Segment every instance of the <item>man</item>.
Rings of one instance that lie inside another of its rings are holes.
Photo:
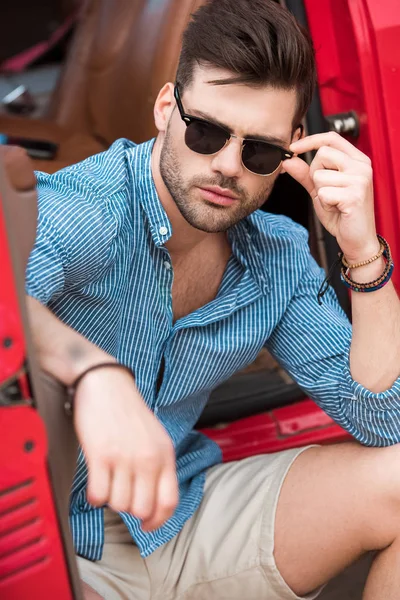
[[[213,0],[198,10],[185,33],[176,84],[166,83],[154,104],[158,139],[138,146],[125,140],[116,141],[108,151],[50,176],[38,174],[40,217],[37,240],[28,268],[27,287],[34,335],[42,367],[75,390],[74,421],[82,449],[72,490],[70,523],[87,598],[126,599],[247,599],[315,598],[328,580],[368,550],[379,550],[368,579],[364,599],[399,599],[400,495],[400,401],[400,305],[392,283],[389,248],[384,259],[375,228],[370,160],[339,135],[323,134],[301,139],[301,122],[311,99],[315,77],[312,44],[287,11],[270,0],[235,0]],[[302,448],[223,465],[218,447],[192,430],[212,389],[256,357],[264,345],[311,396],[361,443]],[[351,270],[353,330],[329,289],[320,306],[316,296],[325,275],[310,256],[306,232],[288,218],[257,211],[269,195],[278,175],[286,170],[311,193],[318,218],[336,238]],[[295,155],[318,150],[310,167]],[[370,293],[354,291],[375,280]]]

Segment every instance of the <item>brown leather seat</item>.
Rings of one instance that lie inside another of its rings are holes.
[[[153,116],[153,107],[158,91],[166,81],[174,80],[181,42],[182,33],[190,16],[206,0],[120,0],[113,2],[106,0],[86,0],[62,75],[52,98],[47,116],[42,120],[33,120],[0,115],[0,132],[10,135],[20,135],[57,142],[60,146],[56,161],[35,160],[35,168],[50,172],[79,161],[106,148],[117,138],[126,137],[136,142],[141,142],[155,135]]]

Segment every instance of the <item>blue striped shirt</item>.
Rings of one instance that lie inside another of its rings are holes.
[[[336,421],[363,444],[383,446],[399,442],[400,378],[384,393],[374,394],[352,379],[349,368],[351,327],[332,290],[327,293],[322,306],[317,303],[317,291],[325,275],[310,255],[306,230],[288,218],[257,211],[230,229],[228,235],[232,250],[218,293],[213,301],[173,323],[171,290],[173,275],[171,260],[165,244],[172,234],[171,225],[157,195],[151,172],[150,162],[153,140],[139,146],[123,139],[115,142],[109,150],[51,175],[37,173],[39,200],[39,223],[36,243],[30,258],[27,274],[27,292],[49,308],[63,321],[134,371],[138,388],[144,400],[168,431],[175,448],[180,501],[174,516],[157,531],[143,533],[139,520],[126,512],[121,515],[142,555],[146,556],[176,535],[201,503],[206,468],[221,461],[221,453],[216,444],[193,428],[212,390],[240,369],[252,362],[265,345],[295,381]],[[70,521],[76,553],[93,560],[101,559],[104,540],[103,509],[91,506],[86,499],[87,468],[81,451],[71,492]],[[166,364],[161,387],[157,389],[158,374],[163,356]]]

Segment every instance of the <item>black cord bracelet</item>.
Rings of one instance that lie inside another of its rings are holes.
[[[90,367],[84,371],[75,379],[71,385],[67,386],[66,390],[67,392],[68,398],[64,404],[65,411],[68,415],[72,415],[73,412],[74,400],[77,388],[79,384],[86,375],[95,370],[102,368],[117,368],[122,369],[128,372],[134,380],[134,375],[131,369],[127,366],[120,363],[114,362],[108,362],[106,363],[101,363],[94,365]]]

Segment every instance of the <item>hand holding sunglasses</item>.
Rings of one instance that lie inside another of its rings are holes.
[[[247,138],[240,138],[224,128],[207,120],[187,114],[184,110],[180,96],[178,85],[175,85],[174,94],[180,115],[186,125],[185,138],[185,143],[189,149],[197,153],[205,155],[212,155],[217,153],[223,149],[231,138],[242,139],[242,163],[245,168],[252,173],[263,176],[268,176],[274,174],[279,168],[284,160],[292,158],[294,153],[280,146],[263,141]]]
[[[306,152],[317,151],[310,165],[297,157],[285,163],[283,169],[306,188],[312,199],[317,216],[323,225],[336,239],[347,260],[355,264],[375,254],[379,247],[376,235],[374,207],[372,169],[370,159],[348,141],[336,133],[330,132],[306,137],[292,144],[290,149],[298,155]]]

